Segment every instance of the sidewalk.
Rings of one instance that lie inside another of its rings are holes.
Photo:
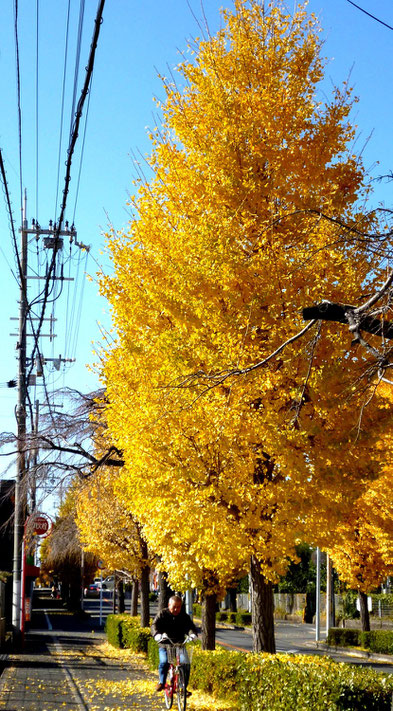
[[[122,711],[128,709],[152,711],[163,707],[162,697],[154,692],[158,676],[149,671],[141,658],[133,653],[120,653],[105,642],[104,634],[80,629],[59,629],[46,631],[43,629],[29,632],[23,653],[9,655],[0,678],[0,708],[9,711],[62,711],[66,710],[85,711]],[[72,627],[70,616],[57,615],[56,628],[63,620],[63,627]]]

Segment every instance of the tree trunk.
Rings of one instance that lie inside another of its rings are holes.
[[[141,574],[140,587],[141,609],[141,627],[149,627],[150,625],[149,595],[149,585],[150,569],[149,565],[145,565],[142,569]]]
[[[140,579],[140,596],[141,618],[141,627],[150,627],[150,622],[149,597],[150,588],[149,584],[150,580],[150,567],[148,561],[148,547],[146,542],[142,536],[139,527],[137,527],[139,534],[139,541],[141,560],[143,561]]]
[[[117,587],[118,589],[118,609],[119,613],[124,613],[125,611],[125,602],[124,585],[122,580],[120,580]]]
[[[159,586],[158,603],[158,612],[160,612],[164,609],[167,608],[169,599],[173,594],[173,592],[167,581],[167,574],[160,571],[158,575]]]
[[[137,578],[133,579],[132,587],[131,604],[130,615],[134,617],[136,617],[138,613],[138,602],[139,586],[139,582]]]
[[[216,616],[215,618],[217,595],[215,594],[203,594],[202,601],[202,638],[201,642],[203,650],[215,650],[215,644]]]
[[[252,604],[252,620],[253,642],[253,651],[258,652],[263,651],[272,653],[276,653],[274,626],[274,608],[273,587],[272,583],[265,578],[261,571],[261,566],[258,560],[252,555],[250,569]]]
[[[229,610],[232,612],[237,612],[237,589],[235,588],[229,588],[227,591],[229,599]]]
[[[368,608],[368,601],[367,594],[359,591],[360,611],[360,615],[361,621],[362,631],[370,631],[370,620]]]

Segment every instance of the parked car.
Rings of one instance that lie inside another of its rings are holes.
[[[107,589],[105,590],[113,591],[114,587],[114,583],[115,577],[114,575],[109,575],[111,576],[107,576],[103,581],[102,586],[104,590]]]
[[[93,582],[86,588],[85,589],[84,594],[85,592],[85,597],[98,597],[100,593],[100,588],[98,584],[94,582]]]

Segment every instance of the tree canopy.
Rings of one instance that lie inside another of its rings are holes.
[[[237,0],[233,11],[223,11],[223,29],[191,46],[177,69],[179,79],[163,78],[166,99],[159,105],[164,123],[152,131],[151,178],[138,178],[131,201],[134,215],[126,232],[107,235],[115,273],[100,284],[112,307],[116,339],[104,356],[103,379],[107,395],[106,417],[112,440],[125,457],[116,485],[120,499],[135,512],[145,536],[179,586],[191,584],[216,591],[253,559],[259,576],[270,582],[283,572],[298,540],[327,540],[333,525],[381,470],[383,457],[375,443],[392,419],[382,394],[369,398],[370,383],[364,377],[368,357],[349,349],[349,342],[334,330],[313,324],[306,338],[245,378],[224,379],[210,387],[206,375],[264,360],[303,328],[301,311],[305,301],[318,303],[325,292],[334,301],[353,303],[382,280],[382,270],[366,240],[355,239],[332,220],[320,220],[319,212],[372,229],[377,217],[362,207],[368,191],[361,159],[350,151],[355,133],[348,119],[352,104],[350,87],[345,85],[324,99],[317,89],[324,71],[318,22],[302,8],[290,15],[279,1],[268,5]]]

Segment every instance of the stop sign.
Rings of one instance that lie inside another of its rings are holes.
[[[30,524],[32,532],[37,536],[45,537],[45,536],[49,535],[51,528],[52,523],[50,518],[45,514],[38,514],[33,516]]]

